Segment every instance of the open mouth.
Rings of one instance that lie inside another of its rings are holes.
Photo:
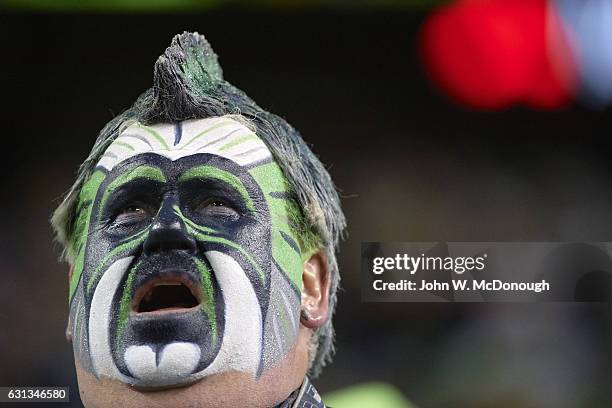
[[[200,305],[200,299],[199,292],[192,281],[179,277],[166,277],[152,280],[146,283],[136,291],[132,305],[132,312],[139,314],[157,314],[172,313],[191,310]]]

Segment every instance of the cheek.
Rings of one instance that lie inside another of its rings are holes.
[[[85,258],[83,272],[83,278],[85,298],[91,301],[94,292],[104,274],[111,266],[117,260],[129,257],[137,257],[142,247],[146,234],[141,234],[133,239],[119,241],[102,233],[98,234],[92,234]]]
[[[301,250],[297,238],[293,232],[287,228],[275,226],[271,232],[271,237],[272,253],[275,265],[279,268],[281,273],[288,279],[298,292],[302,289],[302,274],[303,266]]]
[[[234,234],[236,240],[240,241],[246,244],[253,244],[259,242],[259,245],[254,245],[253,248],[257,248],[267,243],[269,248],[269,238],[272,230],[272,226],[269,220],[265,217],[257,215],[245,217],[231,228],[227,229],[230,234]]]
[[[300,289],[289,277],[282,265],[298,268],[301,275],[301,259],[298,248],[291,248],[283,238],[279,229],[275,231],[270,221],[251,219],[232,231],[231,236],[265,272],[266,280],[264,285],[252,268],[252,264],[248,262],[235,251],[224,248],[218,248],[225,253],[205,253],[223,294],[225,308],[224,312],[226,328],[225,336],[229,343],[233,343],[232,338],[249,337],[250,342],[262,341],[261,348],[263,367],[270,367],[282,359],[295,345],[299,328]],[[283,240],[283,244],[277,245],[276,251],[273,243],[275,234],[277,240]]]
[[[270,366],[275,364],[294,347],[298,335],[299,327],[300,293],[298,289],[279,268],[275,261],[271,269],[269,302],[264,321],[264,359]]]

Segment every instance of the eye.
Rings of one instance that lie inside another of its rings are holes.
[[[148,206],[144,204],[140,203],[132,203],[122,208],[119,212],[115,218],[114,222],[121,225],[141,222],[145,220],[150,219],[153,215],[152,209]]]
[[[197,214],[203,216],[214,216],[229,217],[235,219],[239,217],[238,211],[231,206],[228,202],[222,199],[213,197],[206,200],[196,207],[194,211]]]

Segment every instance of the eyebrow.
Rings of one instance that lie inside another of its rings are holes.
[[[143,165],[130,170],[120,175],[110,183],[109,183],[104,192],[101,200],[98,212],[98,217],[100,216],[111,194],[119,188],[135,180],[151,180],[163,183],[167,181],[162,171],[158,168],[147,165]]]
[[[235,175],[229,172],[212,166],[203,165],[194,167],[188,170],[181,175],[178,180],[179,183],[183,183],[194,179],[205,180],[211,179],[220,181],[231,186],[235,190],[239,193],[249,211],[254,212],[255,208],[252,199],[242,181]]]

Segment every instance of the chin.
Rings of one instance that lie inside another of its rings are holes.
[[[81,401],[88,408],[106,407],[137,408],[173,407],[180,408],[219,408],[224,407],[239,408],[272,407],[284,400],[291,392],[300,386],[308,368],[307,347],[310,331],[302,326],[295,347],[278,364],[265,370],[256,379],[252,374],[236,371],[227,371],[207,376],[193,382],[161,387],[140,387],[109,378],[98,378],[93,374],[81,367],[77,360],[75,364]]]

